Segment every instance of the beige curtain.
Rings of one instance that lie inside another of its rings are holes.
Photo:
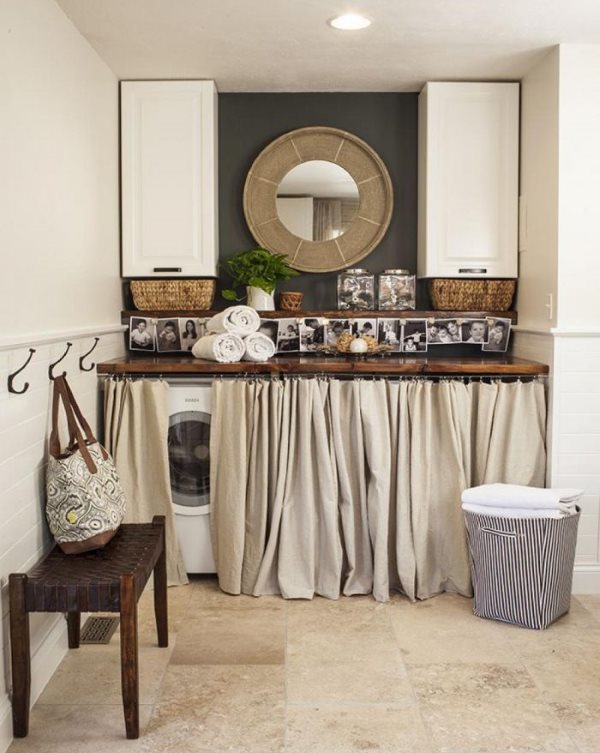
[[[545,400],[543,383],[465,383],[461,381],[294,379],[282,381],[216,381],[213,390],[211,496],[214,543],[220,587],[230,593],[264,594],[277,592],[288,598],[310,598],[316,593],[333,599],[342,594],[373,593],[378,601],[387,601],[391,590],[400,589],[411,599],[423,599],[446,590],[471,595],[465,528],[460,506],[460,493],[469,486],[496,481],[543,486],[545,470]]]
[[[170,488],[167,438],[169,422],[168,403],[168,383],[157,380],[106,380],[105,387],[104,420],[106,448],[112,455],[127,498],[127,509],[126,522],[150,522],[154,515],[166,515],[167,572],[169,585],[179,585],[187,582],[187,577],[181,556],[174,527],[174,518]]]

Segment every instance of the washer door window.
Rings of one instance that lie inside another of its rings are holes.
[[[210,414],[199,411],[185,411],[171,415],[168,433],[168,446],[171,486],[173,503],[186,509],[179,512],[192,515],[209,513],[210,469],[209,443],[210,439]]]

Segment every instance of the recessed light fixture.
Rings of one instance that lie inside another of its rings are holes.
[[[371,20],[359,14],[350,13],[335,17],[328,21],[329,25],[338,30],[360,30],[368,27],[371,23]]]

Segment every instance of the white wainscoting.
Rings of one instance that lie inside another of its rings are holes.
[[[548,485],[581,488],[586,491],[581,504],[582,514],[579,527],[574,580],[574,593],[600,593],[600,331],[581,332],[560,330],[541,332],[515,329],[512,353],[517,356],[545,362],[551,366],[548,395]]]
[[[19,368],[28,357],[28,346],[0,350],[0,602],[1,608],[0,633],[3,661],[3,671],[0,677],[0,751],[6,750],[12,739],[12,721],[9,695],[11,686],[8,607],[8,575],[13,572],[24,572],[33,566],[52,545],[45,521],[44,492],[46,457],[46,440],[50,418],[51,384],[48,378],[48,365],[64,352],[67,339],[74,344],[57,372],[67,371],[69,382],[84,413],[96,431],[99,427],[102,408],[96,371],[85,372],[79,369],[79,359],[93,344],[95,335],[100,337],[99,343],[84,365],[122,356],[125,351],[122,327],[118,326],[100,328],[93,334],[66,333],[63,341],[44,342],[39,340],[31,345],[36,351],[29,365],[16,379],[15,387],[20,390],[26,381],[30,383],[29,391],[21,395],[8,393],[7,382],[8,374]],[[35,702],[67,651],[66,623],[62,614],[31,614],[32,692],[30,701]]]

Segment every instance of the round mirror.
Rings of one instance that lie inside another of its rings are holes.
[[[349,173],[339,165],[325,160],[310,160],[292,168],[284,177],[278,186],[276,200],[277,213],[280,220],[289,231],[300,238],[310,241],[327,241],[340,237],[351,225],[358,213],[359,205],[359,192],[357,184]]]
[[[377,153],[356,135],[323,125],[299,129],[284,134],[267,145],[254,161],[246,177],[243,198],[244,212],[250,231],[260,246],[271,251],[287,255],[290,265],[297,270],[312,272],[328,272],[355,266],[377,246],[389,226],[393,205],[392,183],[385,165]]]

